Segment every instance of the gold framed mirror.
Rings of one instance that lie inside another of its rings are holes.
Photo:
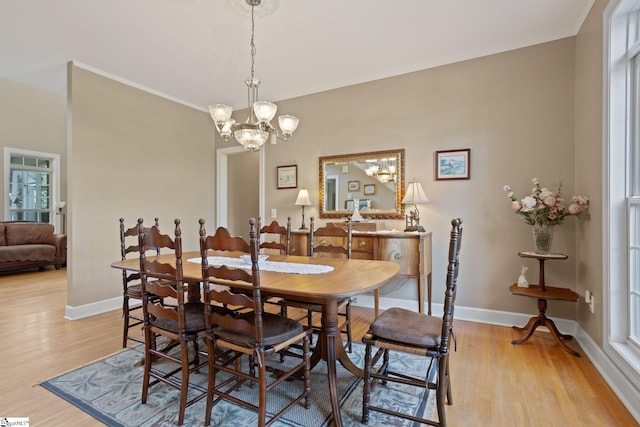
[[[344,218],[352,215],[357,201],[360,215],[366,219],[404,219],[404,209],[401,203],[403,196],[405,176],[404,149],[391,150],[319,157],[319,218]]]

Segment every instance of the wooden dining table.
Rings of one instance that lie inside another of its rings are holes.
[[[332,271],[319,274],[308,274],[286,273],[260,270],[260,286],[262,295],[266,297],[278,297],[319,304],[322,306],[321,327],[319,338],[311,358],[312,368],[321,360],[326,361],[330,398],[335,426],[342,426],[337,381],[337,362],[357,377],[363,377],[363,370],[355,365],[349,358],[342,341],[338,325],[338,301],[345,298],[373,291],[393,279],[399,273],[399,264],[390,261],[326,258],[313,258],[301,256],[270,255],[268,260],[292,263],[325,265],[333,267]],[[201,263],[187,260],[200,257],[200,252],[188,252],[183,254],[183,273],[185,281],[195,284],[202,279]],[[112,262],[112,268],[139,271],[140,264],[138,259]],[[174,264],[176,259],[173,253],[154,257],[147,257],[147,259]],[[209,256],[219,256],[232,257],[237,255],[210,251]]]

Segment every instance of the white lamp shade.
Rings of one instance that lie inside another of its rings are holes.
[[[297,198],[295,202],[295,205],[300,206],[309,206],[312,204],[311,203],[308,190],[303,188],[299,192]]]
[[[410,182],[407,187],[406,193],[401,203],[404,204],[411,204],[428,203],[429,200],[424,191],[420,183],[416,182]]]
[[[221,126],[219,126],[219,131],[222,137],[231,135],[232,128],[233,126],[237,122],[233,119],[229,119],[221,123]]]
[[[269,133],[265,131],[259,129],[251,128],[243,128],[234,131],[234,135],[237,141],[246,149],[250,151],[255,151],[259,149],[266,141],[268,139]]]
[[[256,101],[253,105],[254,112],[258,120],[264,122],[270,122],[276,114],[277,109],[277,105],[270,102],[264,101]]]
[[[283,133],[290,135],[295,131],[298,125],[299,121],[297,117],[290,115],[280,115],[278,119],[279,126]]]
[[[233,111],[233,108],[227,105],[221,104],[217,104],[209,106],[209,111],[212,118],[215,122],[224,122],[230,119]]]

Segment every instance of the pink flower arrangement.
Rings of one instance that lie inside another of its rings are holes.
[[[530,225],[546,225],[551,226],[561,224],[567,216],[575,216],[582,219],[588,215],[589,199],[584,196],[573,196],[568,207],[564,207],[564,201],[562,191],[562,183],[558,187],[556,194],[546,188],[540,186],[539,179],[535,178],[531,181],[535,184],[531,194],[519,200],[512,191],[510,186],[506,185],[502,187],[511,201],[511,207],[518,216]]]

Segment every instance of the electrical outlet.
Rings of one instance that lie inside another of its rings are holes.
[[[592,293],[588,290],[586,290],[585,293],[585,302],[590,305],[589,306],[591,313],[594,313],[595,311],[594,301],[594,297]]]
[[[271,217],[272,219],[276,219],[277,217],[277,210],[275,209],[271,209]]]

